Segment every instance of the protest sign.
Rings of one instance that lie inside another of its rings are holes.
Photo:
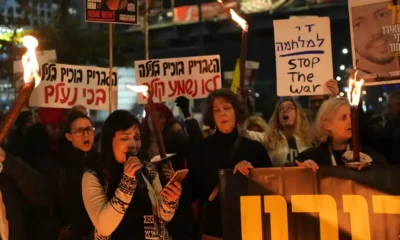
[[[13,64],[13,84],[15,88],[16,94],[17,96],[24,84],[24,72],[22,60],[18,60],[20,61],[14,61]],[[44,51],[37,51],[36,54],[37,59],[39,66],[45,63],[55,63],[57,62],[56,51],[54,50],[48,50]]]
[[[392,4],[397,1],[387,0],[348,0],[350,20],[350,24],[353,59],[353,64],[359,72],[358,76],[364,78],[366,86],[371,85],[376,85],[391,84],[400,82],[400,62],[399,58],[400,54],[400,6]]]
[[[308,17],[294,19],[276,20],[273,22],[274,28],[277,81],[277,92],[278,96],[291,96],[314,95],[330,94],[329,89],[324,85],[328,80],[333,78],[332,59],[331,41],[330,22],[328,17]]]
[[[206,98],[210,92],[221,88],[221,74],[220,55],[211,55],[209,56],[202,56],[164,59],[135,61],[136,83],[138,85],[144,85],[148,86],[152,93],[154,102],[174,101],[179,96],[184,96],[190,99]],[[139,104],[145,104],[146,100],[143,96],[139,96],[138,101]]]
[[[52,64],[46,63],[41,65],[40,72],[42,78],[39,86],[35,88],[31,96],[29,104],[34,107],[70,108],[75,105],[82,105],[91,110],[109,110],[109,68],[104,68],[57,64]],[[117,71],[113,71],[112,81],[113,91],[112,95],[113,106],[117,106],[117,90],[118,76]]]
[[[399,238],[400,214],[400,177],[399,172],[400,166],[386,166],[372,165],[371,168],[360,171],[344,167],[321,167],[316,174],[310,169],[293,167],[279,168],[253,169],[248,177],[238,174],[233,174],[231,170],[221,170],[219,175],[220,179],[220,193],[223,231],[223,238],[231,240],[287,240],[291,239],[322,240],[332,239],[339,240],[351,239],[364,240],[391,240]]]
[[[122,1],[116,0],[107,0],[103,1],[99,0],[85,0],[85,13],[86,21],[93,22],[113,23],[130,24],[137,24],[138,18],[138,4],[137,0],[126,0]]]

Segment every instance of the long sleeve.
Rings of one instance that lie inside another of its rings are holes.
[[[83,176],[82,183],[82,194],[85,207],[92,222],[96,229],[96,234],[103,237],[107,237],[112,234],[121,222],[128,207],[131,201],[137,185],[137,183],[135,179],[123,174],[117,189],[116,189],[113,197],[109,200],[108,200],[103,187],[97,177],[90,172],[86,172]]]
[[[185,120],[185,125],[190,141],[191,145],[195,145],[202,141],[204,137],[201,129],[196,119],[192,118]]]
[[[13,180],[14,183],[19,189],[22,193],[25,199],[26,199],[31,203],[36,205],[47,206],[51,204],[52,198],[52,194],[51,190],[52,184],[58,183],[58,179],[51,179],[51,177],[45,176],[32,168],[22,160],[11,155],[7,153],[6,158],[3,163],[3,174]],[[57,173],[55,177],[59,175]]]
[[[151,164],[148,164],[147,168],[151,173],[149,174],[156,174],[152,186],[156,195],[159,205],[159,210],[161,219],[165,222],[167,222],[171,221],[173,217],[178,206],[179,201],[169,202],[168,203],[167,199],[162,196],[160,196],[161,190],[162,192],[162,187],[159,176],[154,168]]]

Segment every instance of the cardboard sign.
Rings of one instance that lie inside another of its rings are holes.
[[[307,17],[294,19],[276,20],[273,22],[274,28],[277,80],[277,92],[278,96],[294,96],[331,94],[325,84],[328,80],[333,78],[332,59],[331,41],[330,22],[328,17]]]
[[[136,76],[136,85],[147,85],[152,92],[154,102],[174,101],[179,96],[184,96],[190,99],[206,98],[213,91],[221,88],[221,72],[220,55],[212,55],[210,56],[204,56],[177,58],[150,60],[134,61]],[[140,94],[138,98],[139,105],[146,103],[146,99]]]
[[[253,169],[248,177],[238,174],[233,174],[231,170],[221,170],[219,175],[220,179],[220,193],[223,233],[223,239],[236,240],[287,240],[291,239],[324,240],[330,239],[341,240],[349,239],[376,240],[391,240],[399,238],[400,208],[399,166],[372,165],[369,170],[358,171],[344,167],[321,167],[316,173],[309,169],[293,167],[277,168]]]
[[[91,67],[60,64],[52,64],[46,63],[41,65],[41,82],[38,87],[34,89],[29,102],[30,106],[35,107],[70,108],[75,105],[82,105],[91,110],[109,110],[109,69],[105,68]],[[112,92],[113,106],[117,106],[117,90],[118,76],[117,71],[114,71],[112,77],[113,94]]]
[[[107,0],[103,1],[99,0],[85,0],[85,13],[86,21],[93,22],[113,23],[130,24],[137,24],[138,20],[138,4],[137,0],[127,0],[123,1],[115,0]]]
[[[359,76],[363,78],[366,86],[371,85],[376,85],[391,84],[400,82],[400,18],[398,17],[400,13],[400,6],[393,5],[393,0],[348,0],[349,9],[353,59],[353,64],[359,72]]]

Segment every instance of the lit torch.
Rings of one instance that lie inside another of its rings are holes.
[[[129,85],[127,83],[126,87],[131,90],[138,93],[138,92],[142,93],[144,97],[146,97],[150,112],[150,116],[151,118],[155,136],[158,147],[161,160],[165,159],[168,157],[167,156],[163,139],[160,128],[158,117],[155,109],[151,91],[150,91],[148,87],[144,85],[135,86]]]
[[[353,159],[355,161],[359,161],[360,159],[359,138],[358,117],[358,108],[360,100],[361,92],[361,88],[364,82],[364,80],[357,81],[357,71],[354,76],[354,80],[351,76],[349,79],[349,88],[347,94],[348,99],[351,107],[351,119],[352,137]]]
[[[22,60],[24,71],[24,81],[25,83],[7,114],[4,121],[1,123],[0,130],[0,144],[2,144],[6,138],[9,131],[18,117],[21,111],[28,101],[34,88],[40,84],[41,78],[39,75],[39,65],[36,58],[36,48],[38,45],[37,39],[31,36],[26,36],[21,39],[23,44],[27,49],[27,53],[23,55]]]
[[[247,41],[248,25],[246,21],[242,18],[232,9],[230,9],[231,18],[242,28],[241,50],[240,61],[240,88],[244,90],[244,88],[245,66],[247,54]]]
[[[247,55],[247,41],[248,25],[246,21],[242,18],[232,9],[230,9],[231,18],[242,28],[241,48],[240,63],[240,82],[239,87],[241,90],[241,94],[238,95],[242,97],[241,101],[243,105],[243,109],[247,109],[247,93],[245,90],[245,66]]]

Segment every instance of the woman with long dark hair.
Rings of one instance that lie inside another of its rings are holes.
[[[100,165],[91,166],[82,178],[82,193],[86,209],[96,230],[95,235],[96,239],[136,239],[140,240],[151,239],[166,240],[170,238],[165,226],[173,217],[181,191],[181,186],[177,182],[170,185],[161,193],[161,185],[158,173],[151,163],[140,161],[136,156],[141,148],[141,140],[138,119],[127,111],[117,110],[108,117],[103,126],[101,138]]]

